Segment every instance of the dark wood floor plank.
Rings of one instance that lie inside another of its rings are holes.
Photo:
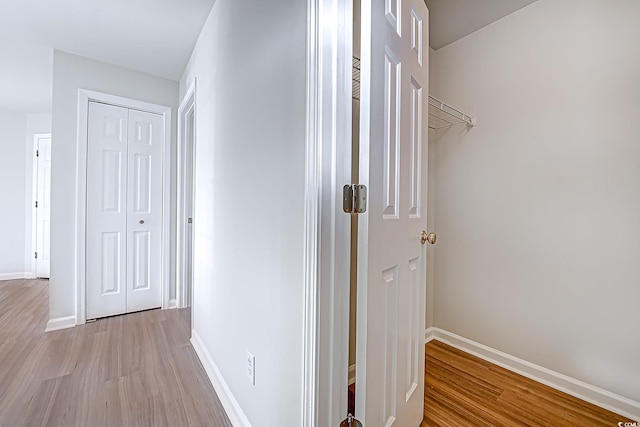
[[[75,328],[44,333],[48,315],[48,282],[40,280],[0,281],[0,426],[24,427],[41,426],[92,426],[170,427],[193,426],[230,427],[231,424],[189,341],[189,310],[154,310],[102,319]]]
[[[425,345],[425,404],[423,426],[554,426],[616,426],[620,421],[627,422],[631,420],[524,377],[435,340]]]

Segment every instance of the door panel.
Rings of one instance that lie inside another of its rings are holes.
[[[134,162],[133,181],[134,185],[133,212],[138,213],[150,213],[151,183],[151,155],[135,153],[133,157]]]
[[[150,233],[147,231],[142,231],[140,232],[134,232],[133,241],[134,241],[133,252],[134,257],[133,268],[133,281],[132,288],[134,291],[142,289],[150,289],[150,271],[151,267],[150,258]]]
[[[383,359],[381,374],[382,383],[379,392],[382,392],[382,396],[383,410],[381,420],[385,426],[385,420],[396,419],[397,401],[397,391],[398,369],[397,365],[398,349],[399,283],[398,284],[399,269],[397,265],[387,270],[382,272],[382,284],[383,304],[384,322],[382,330],[382,350],[381,354]]]
[[[426,287],[426,248],[420,243],[420,232],[426,228],[427,125],[422,106],[428,82],[428,58],[423,55],[423,47],[428,46],[427,33],[428,12],[422,0],[375,0],[362,3],[361,99],[359,183],[369,187],[368,211],[359,218],[359,234],[357,332],[356,414],[367,427],[418,426],[422,420],[424,391],[424,314]]]
[[[382,214],[385,219],[398,219],[399,185],[400,183],[398,174],[400,170],[399,166],[400,158],[399,154],[400,144],[400,89],[401,85],[400,78],[400,63],[393,53],[388,49],[385,55],[384,104],[384,164],[383,175],[385,208]]]
[[[121,264],[121,253],[122,247],[121,236],[122,232],[103,232],[101,235],[102,239],[101,260],[101,295],[107,295],[121,292],[121,271],[123,267]]]
[[[122,168],[123,156],[120,149],[116,150],[103,149],[101,154],[102,166],[102,213],[121,213],[122,209],[122,190],[123,166]]]
[[[420,277],[420,257],[409,261],[408,267],[409,281],[408,296],[410,303],[408,310],[408,338],[406,342],[406,353],[407,357],[406,364],[406,387],[405,400],[409,401],[416,390],[418,386],[422,384],[420,378],[421,366],[420,359],[424,360],[423,344],[424,333],[420,319],[420,299],[423,294],[421,287],[421,280],[425,280],[425,277]]]
[[[127,128],[128,112],[126,108],[90,102],[88,117],[87,186],[86,255],[86,310],[88,319],[118,314],[126,312],[126,273],[127,241],[126,237],[127,225],[126,199],[127,169]]]
[[[161,115],[129,109],[128,178],[127,238],[129,251],[127,258],[128,269],[127,276],[127,311],[137,311],[161,306],[162,298],[161,274],[162,216],[162,150],[164,138],[164,119]]]
[[[37,194],[36,199],[38,204],[36,210],[36,250],[37,254],[36,265],[36,276],[40,278],[49,278],[50,272],[50,214],[51,150],[51,137],[39,138],[37,149],[39,154],[37,161]]]

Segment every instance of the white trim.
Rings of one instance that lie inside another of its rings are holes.
[[[227,384],[209,352],[207,350],[198,333],[194,329],[192,333],[191,343],[205,370],[227,415],[233,426],[238,427],[252,427],[247,417],[244,413],[240,405]]]
[[[348,385],[351,385],[355,383],[356,379],[356,364],[352,364],[354,365],[350,365],[348,371]]]
[[[640,420],[640,403],[584,382],[518,358],[487,346],[438,328],[430,327],[425,332],[425,338],[427,342],[435,339],[456,348],[511,371],[595,405],[632,419]]]
[[[188,201],[184,197],[184,192],[185,182],[184,171],[186,159],[186,154],[185,121],[187,116],[192,113],[194,118],[194,125],[192,131],[192,174],[193,184],[195,187],[195,161],[197,108],[196,101],[196,85],[197,78],[194,78],[181,103],[178,110],[177,155],[177,210],[176,233],[176,293],[177,307],[184,308],[192,306],[192,301],[187,301],[186,275],[186,271],[183,267],[184,261],[185,248],[186,244],[183,240],[187,225],[185,212]],[[192,257],[193,255],[193,240],[192,242]],[[190,203],[194,204],[193,197]]]
[[[171,140],[172,136],[171,129],[171,107],[147,104],[154,107],[156,113],[164,115],[165,133],[162,171],[164,180],[163,185],[163,224],[162,247],[163,251],[162,256],[163,269],[162,282],[162,309],[168,309],[170,305],[171,281],[171,188],[171,177],[172,173],[171,166]]]
[[[31,249],[30,253],[31,265],[31,271],[30,278],[37,278],[37,262],[34,255],[37,250],[37,210],[35,207],[35,203],[37,200],[38,178],[38,157],[36,154],[39,149],[39,139],[50,139],[52,144],[52,138],[51,133],[38,133],[33,135],[33,147],[32,172],[31,170],[32,180],[31,219]]]
[[[169,303],[168,308],[171,309],[177,308],[177,302],[176,298],[171,298],[169,301]]]
[[[83,89],[78,89],[77,144],[76,187],[76,240],[75,257],[76,261],[75,294],[75,318],[78,325],[86,323],[85,283],[86,271],[85,255],[86,251],[86,201],[87,191],[86,187],[87,169],[87,135],[88,105],[89,101],[93,101],[164,115],[165,134],[163,152],[162,170],[163,176],[163,220],[162,253],[162,308],[167,309],[170,304],[170,192],[171,160],[171,108],[141,101]]]
[[[10,280],[31,279],[31,273],[29,272],[17,272],[13,273],[4,273],[0,274],[0,281]]]
[[[64,329],[71,328],[76,326],[76,320],[75,316],[65,316],[67,317],[54,318],[50,319],[47,323],[46,327],[45,332],[49,332]]]
[[[305,191],[305,211],[303,344],[302,419],[300,425],[306,427],[339,425],[347,413],[349,293],[350,261],[350,216],[342,212],[342,186],[351,181],[351,156],[352,42],[352,2],[345,0],[308,0],[306,142]]]
[[[435,332],[436,328],[434,327],[430,327],[425,330],[425,344],[435,339]]]
[[[306,157],[305,173],[304,240],[303,328],[303,373],[301,393],[302,399],[302,427],[313,427],[318,425],[319,401],[318,394],[319,382],[318,361],[321,357],[319,345],[318,328],[319,319],[318,306],[319,281],[318,264],[318,230],[320,203],[318,176],[319,149],[318,118],[319,55],[318,16],[319,0],[309,0],[307,10],[308,33],[307,38],[307,75],[306,88],[307,92],[306,119],[306,139],[305,143]]]
[[[35,257],[35,253],[37,249],[37,214],[35,204],[37,197],[37,191],[38,159],[36,152],[38,149],[38,142],[40,134],[34,134],[33,147],[32,172],[31,170],[32,180],[31,217],[31,248],[30,252],[31,266],[31,271],[32,277],[36,277],[37,265]]]

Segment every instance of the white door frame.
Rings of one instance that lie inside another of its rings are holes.
[[[31,277],[36,278],[37,276],[37,262],[35,258],[35,253],[37,250],[37,208],[34,207],[37,200],[38,178],[38,158],[37,154],[40,139],[51,139],[51,133],[41,133],[39,134],[34,134],[33,147],[32,176],[32,194],[31,209],[32,213],[31,240]]]
[[[78,89],[78,121],[76,178],[77,176],[76,201],[76,278],[75,309],[76,325],[84,324],[86,320],[86,245],[87,155],[88,133],[88,106],[90,101],[98,102],[163,115],[165,127],[165,135],[162,152],[163,199],[162,242],[162,265],[161,269],[162,285],[162,309],[169,308],[170,287],[170,203],[171,143],[171,108],[164,106],[93,91],[82,89]]]
[[[197,116],[196,111],[196,80],[195,78],[185,95],[178,110],[177,184],[177,221],[176,234],[176,303],[178,308],[184,308],[192,306],[192,301],[187,301],[187,296],[193,294],[188,292],[185,262],[187,220],[186,212],[189,202],[193,207],[194,199],[187,200],[185,193],[186,180],[187,144],[192,144],[192,162],[191,177],[192,185],[195,185],[195,158],[196,138],[195,133]],[[187,140],[187,130],[186,121],[189,114],[193,114],[194,123],[190,141]],[[192,245],[192,257],[193,255],[193,243]]]
[[[335,427],[345,418],[347,411],[350,273],[350,215],[342,212],[342,186],[351,182],[352,94],[352,52],[353,4],[346,0],[307,0],[308,11],[307,68],[306,146],[304,288],[304,310],[303,341],[304,345],[302,425],[306,427]]]

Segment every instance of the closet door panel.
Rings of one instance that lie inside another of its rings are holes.
[[[162,226],[162,193],[162,150],[164,139],[164,119],[161,115],[134,110],[129,110],[128,131],[128,176],[127,243],[129,250],[127,260],[127,311],[135,311],[160,307],[162,299],[161,266]]]
[[[125,108],[90,102],[88,118],[87,187],[86,260],[86,311],[88,319],[120,314],[126,312],[127,203],[126,196],[128,158],[127,154],[128,138],[128,110]]]

